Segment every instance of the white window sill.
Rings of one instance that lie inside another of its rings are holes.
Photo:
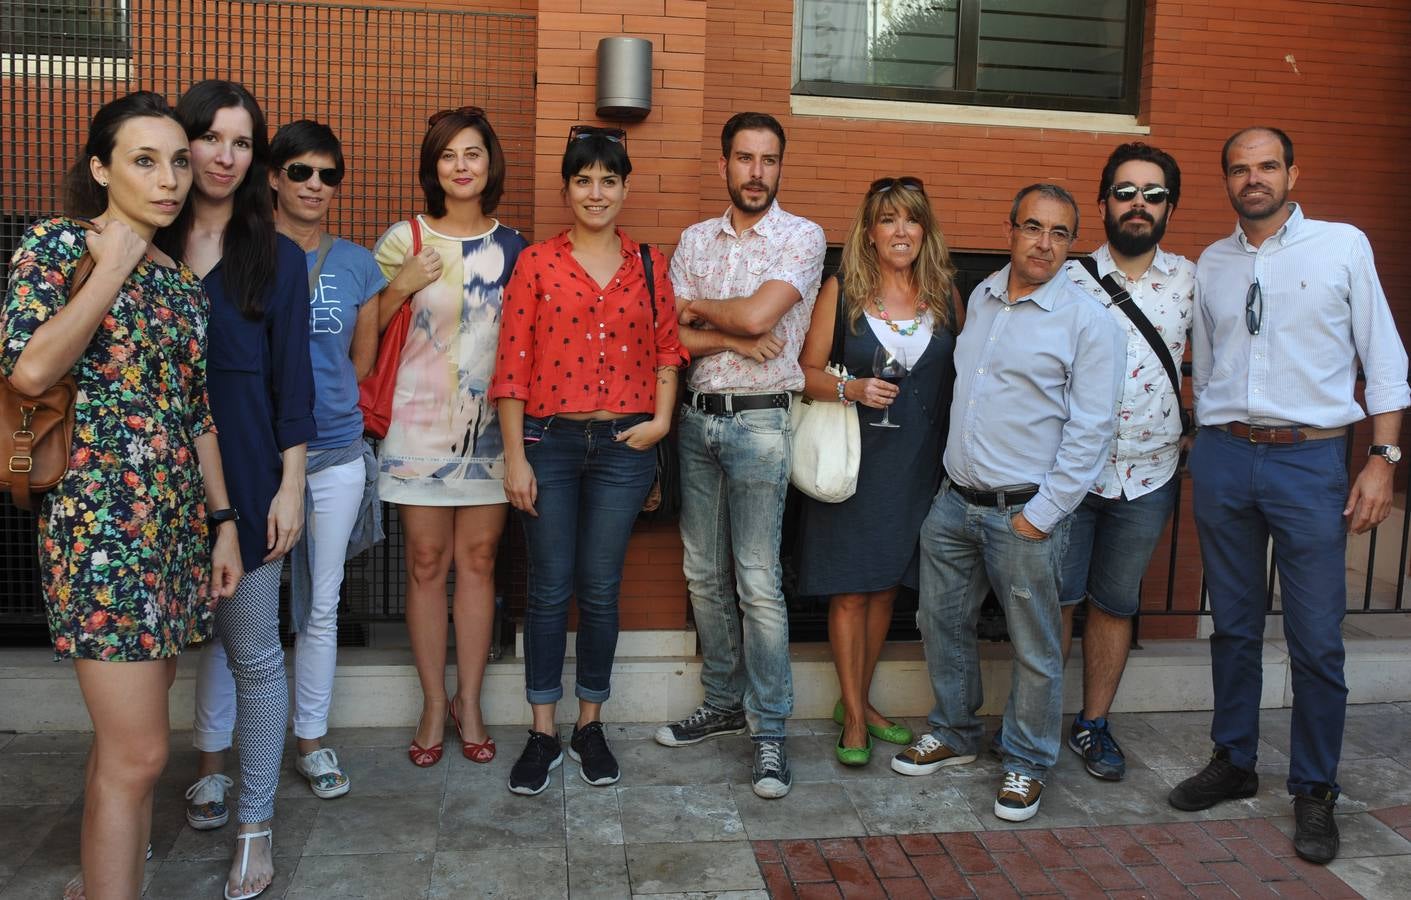
[[[130,61],[126,58],[116,57],[87,57],[33,54],[7,54],[0,54],[0,77],[13,78],[71,78],[125,81],[129,78]]]
[[[792,115],[863,119],[882,119],[917,122],[1066,130],[1088,132],[1146,135],[1150,133],[1149,126],[1139,124],[1133,115],[957,105],[869,99],[790,95]]]

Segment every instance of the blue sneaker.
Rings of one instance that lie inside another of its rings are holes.
[[[1111,781],[1119,781],[1125,776],[1125,758],[1118,744],[1112,736],[1105,718],[1090,721],[1083,718],[1081,712],[1076,715],[1071,727],[1068,742],[1069,748],[1083,758],[1086,770],[1096,778]]]

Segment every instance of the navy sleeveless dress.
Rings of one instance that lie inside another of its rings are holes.
[[[955,373],[953,359],[955,336],[943,327],[939,328],[907,378],[899,384],[900,392],[889,416],[899,429],[875,428],[868,423],[880,420],[883,411],[858,404],[862,447],[857,490],[852,497],[840,503],[826,503],[803,496],[796,558],[799,595],[817,596],[878,591],[901,585],[917,587],[919,531],[941,482],[943,453]],[[879,343],[867,321],[861,320],[845,334],[843,358],[849,373],[859,378],[872,376],[872,357]]]

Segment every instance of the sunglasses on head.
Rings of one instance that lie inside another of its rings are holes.
[[[332,187],[338,186],[343,178],[343,173],[335,168],[316,168],[303,163],[292,163],[280,168],[289,180],[296,183],[302,183],[308,181],[316,172],[323,184]]]
[[[898,186],[907,189],[925,193],[923,182],[917,178],[908,176],[900,177],[886,177],[875,180],[870,186],[868,192],[868,196],[886,192]]]
[[[1139,193],[1148,204],[1158,205],[1166,202],[1170,194],[1169,188],[1154,185],[1139,189],[1135,184],[1123,183],[1109,188],[1109,194],[1115,199],[1122,202],[1129,202],[1135,199]]]
[[[434,126],[449,116],[458,115],[471,119],[479,119],[483,120],[487,118],[485,111],[481,107],[468,105],[452,109],[441,110],[428,117],[428,126]]]
[[[595,137],[602,137],[611,142],[626,145],[626,131],[616,127],[605,127],[581,124],[572,126],[567,140],[570,145],[575,141]]]

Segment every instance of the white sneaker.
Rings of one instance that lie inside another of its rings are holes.
[[[1006,821],[1017,822],[1027,821],[1038,812],[1044,784],[1033,777],[1010,771],[1006,771],[995,802],[994,812],[997,817]]]
[[[199,779],[187,790],[185,796],[188,801],[186,816],[189,825],[196,830],[209,830],[221,827],[229,820],[229,810],[225,800],[225,792],[233,786],[233,780],[222,774],[216,773]]]
[[[312,791],[323,800],[345,795],[350,789],[350,780],[341,768],[333,749],[321,748],[308,754],[296,756],[295,768],[308,782]]]

